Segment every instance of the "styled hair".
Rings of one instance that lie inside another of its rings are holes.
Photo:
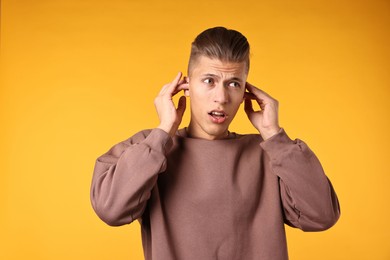
[[[216,27],[207,29],[201,33],[197,36],[192,44],[188,67],[188,75],[192,71],[192,67],[200,56],[205,56],[212,59],[217,59],[223,62],[246,62],[248,73],[250,63],[249,61],[250,47],[246,37],[236,30],[228,29],[224,27]]]

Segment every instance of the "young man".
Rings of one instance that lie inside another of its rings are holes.
[[[246,38],[239,32],[220,27],[203,31],[193,42],[188,69],[188,77],[181,78],[180,72],[171,83],[164,86],[155,100],[155,106],[161,123],[155,129],[142,131],[113,147],[108,152],[97,159],[91,189],[91,199],[93,207],[101,219],[110,225],[117,226],[127,224],[138,219],[141,225],[145,259],[173,260],[228,259],[284,260],[288,258],[284,223],[308,231],[321,231],[329,228],[338,220],[340,212],[337,197],[317,158],[303,141],[290,139],[278,123],[278,102],[261,90],[246,82],[249,69],[249,45]],[[249,120],[260,134],[242,135],[228,131],[230,124],[243,100]],[[186,105],[186,95],[191,99],[191,118],[189,126],[178,130]],[[182,91],[186,94],[180,100],[177,109],[172,101],[172,97]],[[256,112],[252,106],[252,99],[262,108]]]

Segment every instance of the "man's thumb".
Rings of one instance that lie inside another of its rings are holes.
[[[179,100],[177,110],[178,116],[182,117],[186,108],[186,98],[185,96],[181,96]]]

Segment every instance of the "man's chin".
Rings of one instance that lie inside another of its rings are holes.
[[[220,124],[209,122],[203,122],[203,124],[191,124],[196,122],[190,122],[189,131],[190,129],[190,134],[193,137],[211,140],[223,139],[227,137],[228,135],[228,129],[230,122],[228,121],[224,121],[226,122]]]

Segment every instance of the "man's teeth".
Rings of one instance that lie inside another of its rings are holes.
[[[211,115],[216,116],[224,116],[224,113],[220,112],[213,111],[212,113],[211,111]]]

